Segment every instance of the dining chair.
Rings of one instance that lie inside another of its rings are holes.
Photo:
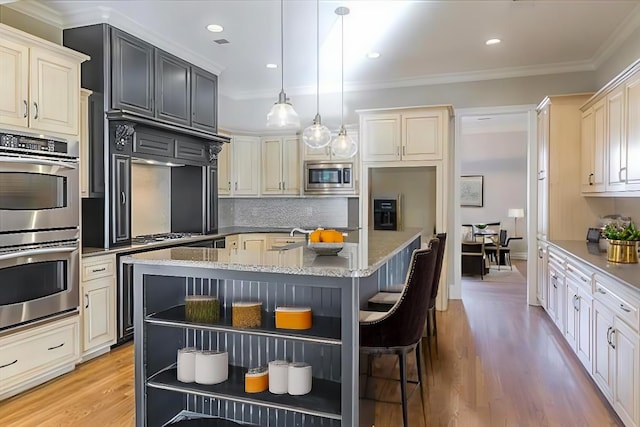
[[[512,266],[511,261],[509,244],[511,240],[521,240],[521,237],[507,237],[508,233],[506,229],[501,229],[497,245],[485,245],[485,252],[490,259],[495,261],[499,270],[501,265],[509,266],[512,271]]]
[[[461,254],[462,274],[476,275],[480,274],[482,281],[485,275],[488,271],[486,264],[487,261],[485,251],[485,244],[482,242],[462,242]]]
[[[422,374],[422,359],[420,346],[426,322],[428,307],[425,303],[430,297],[433,285],[439,245],[439,240],[435,238],[430,241],[428,248],[414,250],[407,273],[404,287],[397,301],[388,312],[367,311],[360,311],[360,351],[366,355],[394,354],[399,357],[401,399],[404,427],[408,426],[406,382],[406,361],[408,352],[415,351],[423,414],[426,420],[426,411],[424,405],[424,394]]]

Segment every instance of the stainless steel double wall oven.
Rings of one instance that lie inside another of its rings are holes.
[[[0,330],[77,310],[79,303],[79,191],[78,142],[61,139],[0,130]]]

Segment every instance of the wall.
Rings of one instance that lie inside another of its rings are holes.
[[[131,170],[131,181],[132,185],[131,194],[131,236],[171,232],[171,168],[163,166],[153,166],[133,163]]]
[[[334,198],[220,198],[219,203],[219,227],[239,226],[262,227],[283,227],[290,228],[294,227],[309,228],[323,227],[328,228],[342,228],[355,226],[349,223],[349,218],[354,216],[349,214],[349,199],[342,197]]]
[[[0,22],[36,36],[60,45],[62,44],[62,29],[46,23],[5,6],[0,6]]]
[[[597,68],[596,77],[597,89],[601,88],[631,64],[640,58],[640,26],[626,39],[606,61]]]
[[[394,196],[402,193],[402,222],[406,228],[416,227],[425,229],[425,237],[433,235],[436,224],[436,172],[435,167],[415,167],[411,168],[380,168],[370,169],[370,190],[371,196],[369,200],[370,207],[374,196]],[[372,226],[374,219],[370,218],[368,223]],[[372,213],[372,207],[368,210]]]
[[[461,133],[461,175],[482,175],[484,179],[484,202],[483,207],[460,207],[461,224],[496,222],[501,222],[501,228],[506,229],[509,237],[516,235],[514,228],[514,219],[507,216],[509,208],[525,208],[527,203],[527,132],[521,131],[499,132],[495,130],[488,133],[464,133],[464,126]],[[524,236],[523,240],[510,243],[512,253],[521,257],[526,256],[527,240],[525,230],[527,218],[527,213],[525,209],[525,217],[517,220],[518,236]],[[526,125],[527,118],[523,115],[522,119]]]
[[[357,109],[383,108],[424,105],[453,104],[455,108],[462,108],[532,104],[538,104],[546,95],[554,94],[580,93],[594,91],[597,86],[594,72],[577,72],[560,74],[458,83],[345,92],[345,124],[358,124]],[[219,96],[219,122],[221,127],[234,130],[261,131],[265,128],[266,115],[275,100],[277,93],[271,98],[262,98],[247,100],[234,100],[224,96]],[[320,111],[325,125],[332,129],[338,129],[340,122],[340,93],[320,94]],[[310,124],[316,111],[316,95],[297,95],[288,93],[303,125]]]

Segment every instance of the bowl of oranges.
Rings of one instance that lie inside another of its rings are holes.
[[[318,255],[337,255],[343,248],[344,238],[342,233],[332,229],[327,230],[319,228],[310,233],[309,236],[308,248],[314,251]]]

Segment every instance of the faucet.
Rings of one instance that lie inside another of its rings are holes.
[[[296,228],[298,227],[294,228],[293,228],[290,233],[290,236],[294,236],[294,234],[296,231],[303,234],[309,234],[314,231],[312,230],[307,230],[300,228]]]

